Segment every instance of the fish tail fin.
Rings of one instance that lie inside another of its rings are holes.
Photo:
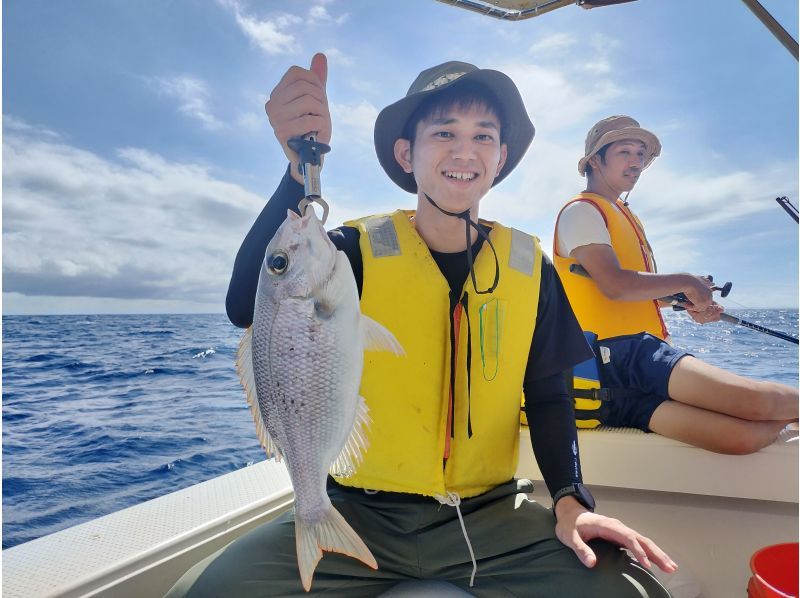
[[[374,570],[378,568],[377,562],[369,549],[363,541],[335,508],[332,507],[323,520],[312,524],[296,518],[296,539],[298,563],[302,584],[306,591],[310,590],[315,569],[322,556],[322,551],[337,552],[358,559]]]

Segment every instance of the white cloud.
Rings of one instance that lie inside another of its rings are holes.
[[[564,33],[555,33],[537,40],[529,49],[529,53],[538,55],[561,51],[575,45],[577,41],[574,36]]]
[[[590,36],[590,44],[595,51],[602,52],[622,47],[622,41],[618,38],[599,33],[596,33]]]
[[[369,95],[373,96],[382,92],[382,88],[379,82],[373,80],[353,79],[350,82],[352,89],[362,95]]]
[[[32,125],[12,115],[3,114],[2,121],[3,132],[18,132],[45,138],[56,139],[60,137],[58,133],[45,128]]]
[[[239,114],[236,120],[236,124],[243,129],[254,132],[263,132],[268,123],[267,118],[263,113],[249,112]]]
[[[791,163],[777,164],[768,172],[739,170],[727,172],[711,171],[678,171],[667,163],[661,163],[645,172],[638,186],[631,194],[631,198],[652,230],[669,230],[679,222],[683,231],[690,233],[774,208],[774,196],[764,185],[764,181],[769,181],[772,188],[793,190],[796,194],[797,185],[795,168]],[[675,192],[678,180],[682,192]]]
[[[610,61],[603,59],[595,59],[597,60],[587,61],[580,63],[580,68],[585,71],[598,75],[603,75],[611,72],[612,67]]]
[[[157,77],[149,79],[149,82],[159,93],[178,100],[179,111],[189,117],[198,120],[209,130],[216,130],[222,128],[223,124],[212,114],[208,104],[209,93],[205,82],[197,78],[186,75],[171,77]]]
[[[271,132],[271,128],[264,108],[265,104],[269,97],[270,89],[249,89],[241,94],[242,98],[240,105],[244,107],[235,117],[233,121],[234,125],[246,131],[262,135],[266,132]]]
[[[345,140],[349,144],[354,143],[372,150],[374,145],[373,138],[374,124],[379,111],[375,106],[365,100],[355,104],[331,104],[330,106],[334,128],[334,134],[337,138]]]
[[[353,66],[355,62],[353,58],[345,54],[340,50],[336,48],[329,48],[324,51],[328,59],[329,63],[339,66],[343,66],[349,68]]]
[[[259,19],[244,12],[241,3],[236,0],[218,0],[221,5],[233,11],[237,23],[244,34],[258,47],[269,55],[293,54],[296,50],[296,38],[286,30],[290,27],[302,21],[300,17],[285,13],[276,15],[271,19]]]
[[[311,6],[304,17],[295,14],[285,13],[275,14],[268,18],[260,18],[245,11],[242,3],[237,0],[218,0],[221,5],[233,12],[237,23],[244,34],[258,47],[269,55],[286,55],[298,53],[298,47],[302,46],[292,29],[298,25],[309,26],[331,24],[339,26],[348,20],[347,12],[337,16],[332,15],[326,6],[330,2],[319,2]]]
[[[215,311],[222,304],[233,259],[241,239],[265,200],[236,185],[214,178],[205,166],[172,162],[143,149],[127,148],[118,151],[118,160],[110,160],[73,146],[16,132],[3,136],[3,252],[4,292],[29,296],[94,297],[203,304]]]
[[[622,95],[623,91],[613,80],[606,77],[592,77],[583,72],[523,62],[515,62],[500,66],[500,70],[508,74],[515,82],[525,100],[528,111],[537,128],[549,134],[568,128],[574,127],[576,123],[589,122],[598,111],[609,105]]]
[[[278,17],[272,21],[267,20],[261,21],[253,17],[242,15],[237,11],[236,19],[242,30],[256,45],[268,54],[274,55],[294,53],[296,41],[294,36],[281,30],[301,20],[297,17],[287,15]]]
[[[687,126],[685,121],[679,118],[672,118],[658,124],[654,129],[658,129],[660,136],[666,136],[667,133],[684,130]]]
[[[332,23],[338,25],[345,23],[349,17],[348,13],[344,13],[338,16],[333,16],[328,10],[325,5],[332,3],[329,1],[323,1],[312,6],[309,10],[308,16],[311,24],[324,23]]]
[[[310,8],[309,12],[309,16],[311,20],[324,21],[330,21],[332,17],[325,6],[321,5],[315,5]]]

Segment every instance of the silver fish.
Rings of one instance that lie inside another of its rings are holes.
[[[291,210],[267,247],[259,278],[253,322],[240,343],[236,365],[256,424],[257,436],[268,455],[285,459],[295,492],[295,527],[298,564],[303,587],[308,591],[323,550],[348,554],[376,570],[378,564],[366,545],[332,505],[326,491],[326,474],[346,476],[355,472],[367,447],[367,433],[370,420],[366,403],[359,393],[364,350],[386,350],[401,355],[404,351],[391,333],[379,324],[360,313],[357,287],[348,258],[334,246],[310,206],[302,218]]]

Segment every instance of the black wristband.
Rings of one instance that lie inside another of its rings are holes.
[[[559,500],[567,496],[572,496],[582,505],[588,510],[594,512],[596,504],[594,498],[586,487],[581,483],[576,483],[558,490],[553,497],[553,511],[555,515],[555,506]]]

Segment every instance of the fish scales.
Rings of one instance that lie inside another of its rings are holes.
[[[308,516],[326,509],[329,502],[324,491],[328,468],[341,451],[354,425],[363,355],[361,351],[343,351],[341,345],[345,331],[337,329],[339,321],[325,320],[317,316],[312,300],[283,302],[276,311],[274,318],[260,319],[254,331],[254,338],[263,338],[266,342],[253,344],[254,362],[270,368],[269,374],[257,375],[256,384],[262,411],[268,418],[267,429],[278,445],[292,472],[295,493],[299,498],[296,509],[307,509]],[[357,310],[352,310],[351,329],[357,329]],[[355,335],[351,333],[349,341],[355,342]]]

